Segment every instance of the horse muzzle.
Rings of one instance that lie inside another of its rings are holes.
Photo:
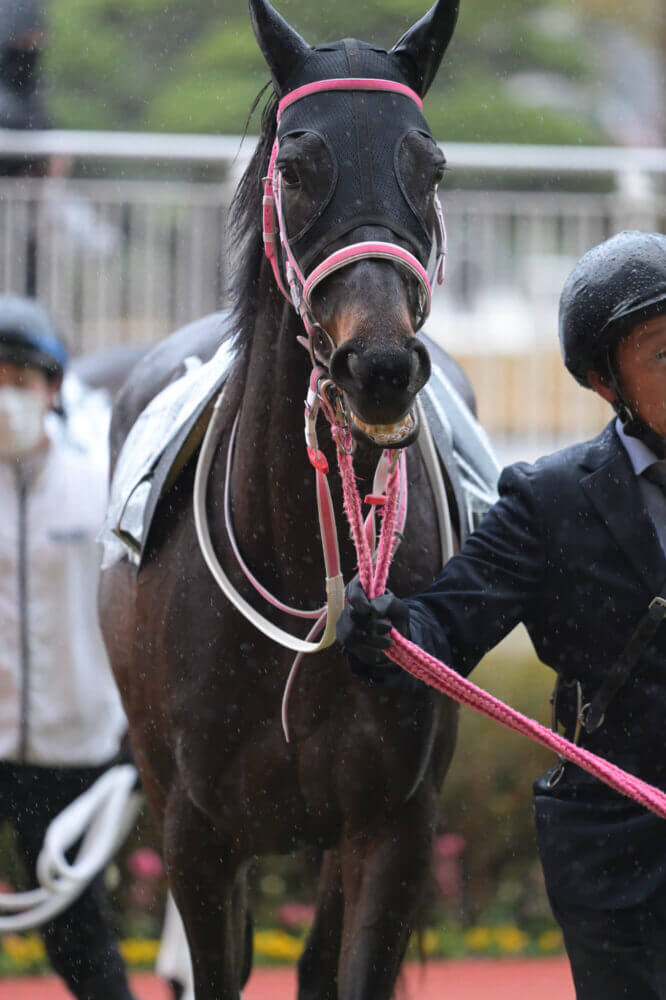
[[[416,396],[426,383],[430,375],[431,366],[427,348],[415,337],[409,337],[402,346],[388,346],[364,348],[359,338],[352,338],[335,350],[330,359],[329,370],[332,379],[343,392],[345,407],[354,439],[384,448],[404,448],[418,437],[419,425],[415,405]]]

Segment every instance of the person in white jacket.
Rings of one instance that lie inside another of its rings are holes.
[[[105,654],[96,612],[98,561],[96,537],[104,517],[107,489],[103,446],[100,459],[72,443],[62,422],[46,420],[55,405],[68,356],[47,313],[33,300],[0,295],[0,607],[0,821],[10,821],[28,869],[33,873],[48,823],[115,762],[127,724]],[[71,907],[42,929],[49,960],[77,1000],[132,1000],[124,966],[106,916],[103,880],[99,875]]]

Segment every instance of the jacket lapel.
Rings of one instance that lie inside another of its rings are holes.
[[[592,446],[584,467],[593,470],[581,479],[581,486],[598,513],[605,526],[652,595],[658,594],[666,577],[666,561],[654,527],[645,507],[639,483],[628,456],[611,423]]]

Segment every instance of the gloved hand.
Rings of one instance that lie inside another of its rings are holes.
[[[346,606],[336,626],[336,638],[344,650],[354,675],[368,684],[376,684],[404,691],[414,691],[424,685],[387,659],[384,652],[392,645],[388,634],[393,626],[403,634],[409,634],[409,607],[389,591],[380,597],[371,600],[367,598],[359,580],[355,579],[346,589]]]
[[[385,664],[389,662],[384,653],[392,644],[388,634],[393,625],[401,632],[408,631],[409,619],[409,610],[406,604],[389,591],[377,598],[369,600],[364,591],[358,578],[350,583],[346,590],[346,602],[344,610],[336,626],[336,637],[347,653],[351,654],[358,660],[369,665]]]

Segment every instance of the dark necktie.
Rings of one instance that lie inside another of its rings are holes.
[[[662,460],[654,463],[643,471],[643,477],[658,486],[666,494],[666,460]]]

